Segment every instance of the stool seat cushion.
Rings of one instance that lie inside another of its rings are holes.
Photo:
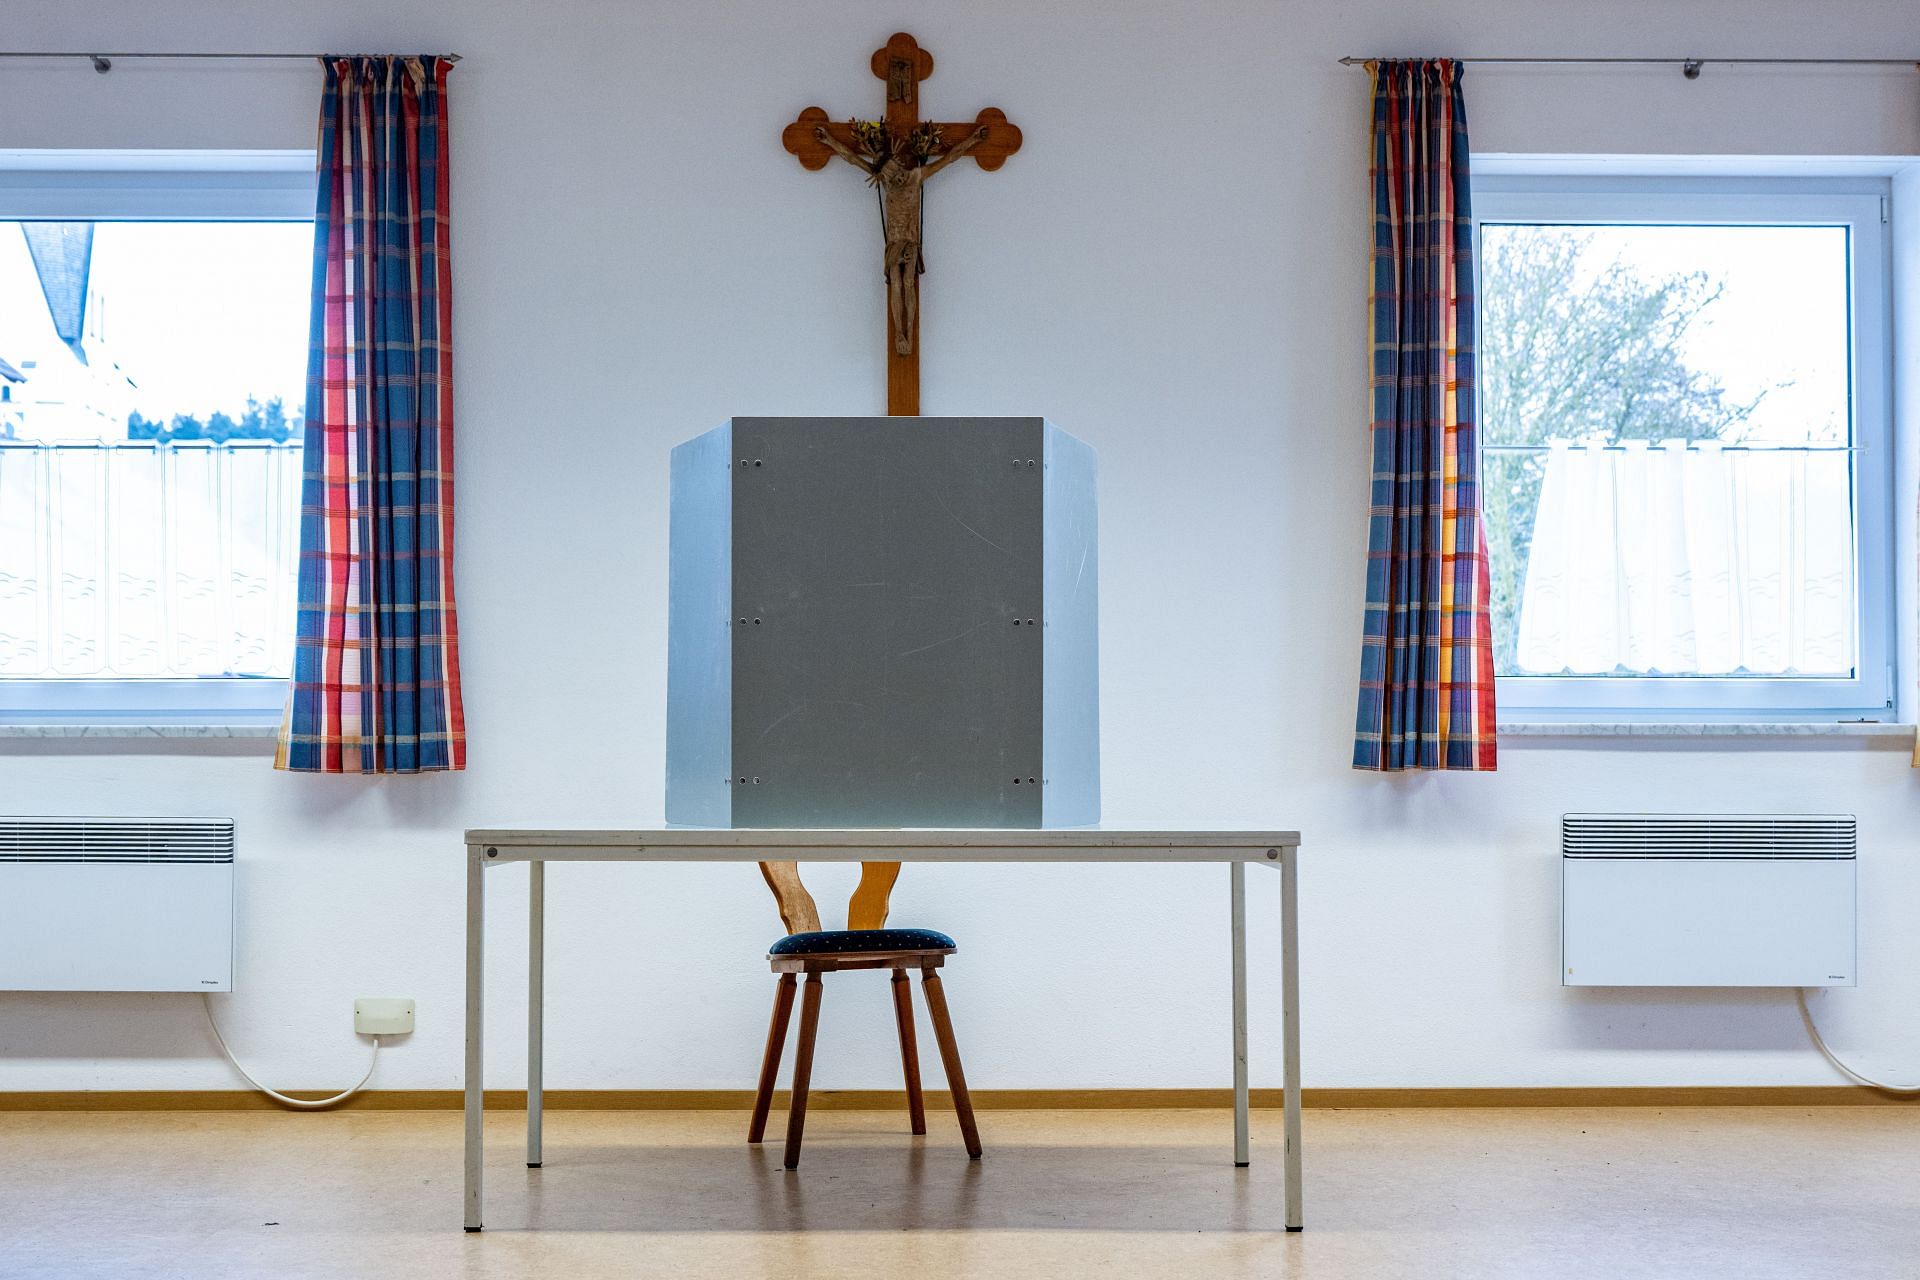
[[[827,953],[872,953],[926,950],[953,950],[957,944],[948,935],[934,930],[913,928],[884,928],[867,930],[814,931],[791,934],[777,941],[768,952],[774,956],[811,955]]]

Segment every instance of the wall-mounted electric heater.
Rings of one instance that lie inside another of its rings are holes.
[[[1562,984],[1568,986],[1853,986],[1856,972],[1856,823],[1850,815],[1731,815],[1567,814],[1562,819],[1563,931]]]
[[[229,991],[232,985],[234,823],[229,819],[199,818],[0,817],[0,991]]]

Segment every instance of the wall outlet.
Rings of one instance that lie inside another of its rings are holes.
[[[414,1029],[415,1017],[415,1002],[409,998],[358,998],[354,1006],[354,1030],[359,1034],[387,1036],[411,1033]]]

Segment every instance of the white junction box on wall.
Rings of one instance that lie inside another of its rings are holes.
[[[354,1007],[354,1029],[356,1033],[372,1035],[398,1035],[411,1033],[414,1029],[415,1003],[411,998],[363,998],[356,999]]]
[[[1851,815],[1727,815],[1567,814],[1562,819],[1563,931],[1562,984],[1566,986],[1853,986],[1856,980],[1856,831]]]

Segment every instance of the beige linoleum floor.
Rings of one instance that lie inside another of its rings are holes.
[[[1254,1168],[1231,1168],[1227,1115],[1197,1111],[983,1112],[986,1160],[967,1162],[948,1114],[930,1114],[931,1136],[914,1141],[894,1113],[816,1112],[800,1173],[781,1171],[778,1144],[747,1148],[742,1113],[551,1113],[545,1169],[522,1167],[516,1114],[489,1121],[487,1232],[460,1231],[460,1118],[456,1113],[236,1114],[0,1114],[0,1277],[595,1277],[853,1277],[906,1280],[970,1277],[1356,1277],[1451,1277],[1920,1278],[1920,1108],[1308,1111],[1305,1235],[1282,1235],[1277,1113],[1256,1113]]]

